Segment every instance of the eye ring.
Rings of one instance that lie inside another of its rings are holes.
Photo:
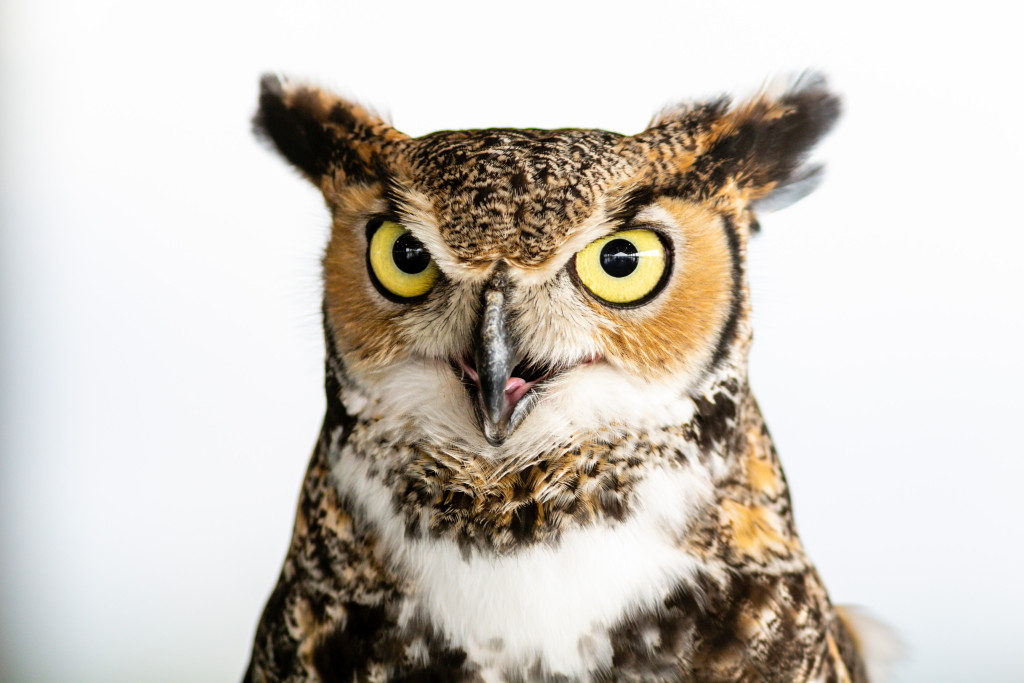
[[[666,286],[672,271],[674,256],[671,241],[660,230],[646,226],[614,232],[595,240],[582,249],[569,261],[568,270],[578,285],[601,304],[612,308],[629,309],[641,307],[656,298]]]
[[[440,271],[424,245],[399,223],[389,217],[378,216],[368,221],[366,229],[367,240],[366,267],[371,281],[379,293],[388,300],[398,303],[415,303],[424,300],[440,277]]]

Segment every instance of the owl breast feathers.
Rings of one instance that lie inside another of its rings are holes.
[[[839,102],[818,77],[735,105],[727,98],[668,109],[636,136],[580,129],[445,131],[411,139],[366,110],[321,90],[264,77],[255,130],[323,192],[333,223],[323,263],[327,411],[301,494],[290,549],[257,631],[246,681],[865,681],[872,672],[861,648],[864,617],[833,607],[794,529],[788,491],[773,445],[748,386],[746,366],[751,337],[745,255],[758,210],[781,207],[813,189],[820,169],[805,164],[807,154],[838,116]]]

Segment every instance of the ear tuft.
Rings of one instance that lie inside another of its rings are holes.
[[[312,182],[317,183],[327,170],[333,141],[321,124],[313,115],[308,106],[296,106],[294,93],[290,97],[284,83],[277,75],[265,74],[260,79],[259,107],[253,119],[253,132],[258,138],[274,147]]]
[[[662,191],[706,199],[731,193],[739,201],[762,210],[781,208],[807,195],[816,188],[822,176],[822,166],[804,166],[813,146],[832,128],[840,113],[840,99],[829,90],[823,76],[806,74],[794,80],[786,89],[767,88],[751,99],[734,104],[727,98],[669,108],[658,115],[648,129],[633,138],[640,144],[644,159],[653,164],[651,173]]]
[[[253,130],[257,137],[269,143],[312,182],[319,185],[322,178],[329,172],[348,182],[367,182],[376,179],[392,144],[407,138],[362,107],[312,86],[294,84],[268,73],[260,79],[259,108],[253,119]]]
[[[737,135],[751,137],[753,152],[743,165],[744,181],[753,186],[761,209],[777,210],[795,202],[811,193],[820,183],[823,176],[822,165],[805,166],[806,159],[814,147],[833,127],[841,112],[840,98],[828,90],[825,79],[819,74],[804,74],[796,79],[789,89],[776,100],[765,94],[740,107],[740,112],[749,107],[750,117],[737,125]]]

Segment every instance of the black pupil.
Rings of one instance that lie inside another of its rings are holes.
[[[635,271],[639,263],[639,256],[636,246],[628,240],[619,238],[611,240],[602,248],[600,256],[600,263],[605,272],[614,277],[620,278],[628,276]]]
[[[425,270],[430,262],[430,255],[419,240],[410,233],[406,232],[399,237],[395,242],[392,249],[393,259],[397,267],[402,271],[409,274],[416,274]]]

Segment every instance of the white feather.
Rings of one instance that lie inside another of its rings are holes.
[[[383,428],[394,432],[414,433],[431,443],[455,443],[473,453],[490,458],[521,463],[550,450],[553,444],[571,443],[581,434],[591,434],[626,424],[633,431],[687,423],[693,418],[693,403],[680,388],[678,375],[665,383],[650,382],[627,374],[605,363],[577,367],[543,386],[541,402],[501,446],[492,446],[486,442],[475,420],[469,394],[448,364],[431,360],[413,358],[400,362],[365,380],[365,385],[374,386],[372,393],[347,388],[342,399],[351,414],[365,414],[381,421]]]
[[[447,539],[407,537],[405,521],[394,508],[391,491],[371,471],[369,461],[344,448],[333,472],[339,492],[355,509],[357,516],[370,522],[394,568],[415,587],[403,612],[406,619],[426,614],[455,647],[461,647],[481,668],[523,670],[538,661],[547,673],[587,679],[590,668],[611,666],[612,649],[606,629],[636,610],[656,608],[679,582],[694,579],[699,561],[681,549],[676,541],[690,522],[695,510],[709,501],[713,488],[708,473],[700,467],[676,466],[652,470],[636,491],[637,508],[623,523],[601,523],[565,532],[558,543],[533,545],[507,557],[480,553],[464,554],[457,544]]]

